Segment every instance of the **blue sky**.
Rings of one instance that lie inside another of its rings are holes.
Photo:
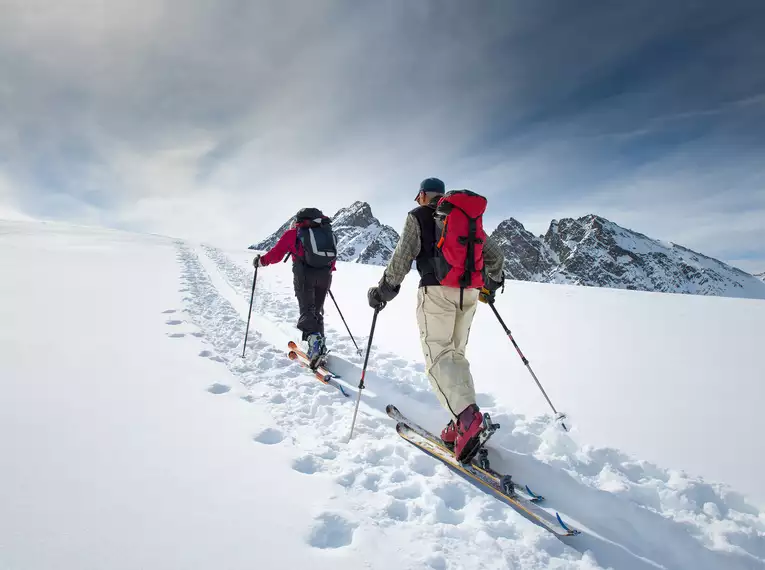
[[[0,7],[0,214],[15,210],[29,216],[155,232],[231,245],[244,245],[270,232],[301,206],[317,206],[330,213],[356,199],[368,200],[381,220],[399,229],[421,178],[439,175],[451,188],[468,187],[490,198],[490,226],[512,215],[536,233],[544,233],[551,219],[595,213],[653,237],[674,241],[754,272],[765,269],[765,5],[760,0],[715,2],[490,1],[478,4],[458,1],[312,1],[80,0],[9,0]]]

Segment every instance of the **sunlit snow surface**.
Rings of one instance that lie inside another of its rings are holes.
[[[447,421],[425,379],[414,315],[416,278],[409,276],[399,296],[380,315],[354,438],[346,444],[361,363],[331,300],[326,307],[332,362],[351,398],[321,384],[285,357],[286,342],[297,337],[289,263],[259,270],[246,356],[241,356],[252,282],[251,251],[230,251],[158,237],[40,223],[0,222],[0,379],[4,393],[0,401],[0,568],[448,568],[658,568],[729,569],[765,567],[765,518],[758,507],[764,503],[761,402],[765,401],[761,361],[763,301],[510,282],[497,305],[556,406],[569,414],[574,430],[568,435],[550,426],[547,405],[488,308],[479,307],[468,350],[482,408],[503,426],[491,442],[492,466],[528,483],[584,534],[562,542],[399,439],[383,409],[390,402],[434,431]],[[340,263],[332,290],[360,346],[365,347],[371,319],[365,290],[379,280],[382,267]]]

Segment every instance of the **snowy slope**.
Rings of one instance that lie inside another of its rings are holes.
[[[576,219],[553,220],[544,237],[535,237],[513,218],[504,222],[491,234],[501,244],[506,257],[505,274],[514,279],[649,291],[765,299],[765,286],[755,277],[729,265],[676,244],[655,240],[598,216],[591,215]]]
[[[317,382],[284,357],[284,344],[295,336],[290,267],[282,263],[259,271],[247,355],[240,358],[252,279],[251,252],[229,252],[161,238],[49,225],[4,223],[0,225],[0,265],[15,269],[0,281],[0,382],[0,439],[5,463],[0,475],[0,567],[17,568],[411,568],[762,568],[765,564],[765,519],[755,504],[762,499],[762,449],[755,435],[765,428],[757,411],[763,396],[756,334],[765,312],[765,302],[678,296],[512,282],[498,304],[549,392],[579,430],[568,436],[548,427],[540,398],[519,361],[496,362],[495,353],[515,357],[486,309],[478,314],[469,351],[483,406],[504,427],[492,441],[493,464],[534,483],[555,507],[586,532],[561,542],[398,439],[382,409],[390,401],[435,429],[445,420],[422,372],[413,314],[415,277],[408,278],[400,296],[381,314],[354,440],[345,444],[361,364],[333,307],[327,307],[330,340],[350,398]],[[381,268],[341,263],[332,288],[360,344],[371,319],[362,292],[379,278]],[[732,483],[750,497],[679,471],[678,467]],[[665,465],[634,459],[635,450]],[[718,440],[726,440],[731,450],[713,448]],[[692,434],[700,443],[685,449]]]
[[[765,272],[760,273],[754,275],[754,276],[763,281],[765,281]]]

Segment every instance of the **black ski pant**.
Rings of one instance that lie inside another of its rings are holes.
[[[324,304],[332,279],[331,269],[318,269],[309,267],[297,261],[293,266],[293,281],[295,293],[298,302],[300,314],[296,327],[302,332],[302,340],[306,340],[309,334],[316,333],[324,334]]]

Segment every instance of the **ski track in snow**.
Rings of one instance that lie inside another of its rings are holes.
[[[614,449],[579,448],[569,436],[549,427],[544,418],[527,418],[495,408],[492,396],[479,394],[479,404],[503,426],[491,443],[493,466],[536,484],[537,490],[586,533],[576,538],[559,540],[526,520],[509,507],[456,476],[449,469],[400,440],[383,408],[390,402],[419,419],[416,410],[434,411],[435,402],[421,365],[375,348],[353,440],[346,444],[361,361],[345,332],[327,328],[328,343],[338,358],[349,399],[312,378],[299,365],[286,359],[286,341],[296,338],[297,305],[292,295],[292,282],[277,274],[259,274],[245,359],[241,357],[253,275],[219,250],[205,246],[196,249],[177,241],[186,313],[209,348],[198,355],[222,363],[241,382],[242,391],[218,383],[207,389],[218,398],[233,395],[266,405],[272,417],[271,427],[251,435],[254,445],[287,445],[294,450],[291,468],[307,477],[329,477],[340,486],[331,509],[317,513],[307,543],[314,548],[336,550],[352,545],[356,532],[390,528],[405,529],[422,555],[412,561],[412,568],[599,568],[678,568],[711,569],[765,568],[765,518],[734,492],[628,457]],[[171,310],[166,311],[171,330],[184,322]],[[185,333],[173,331],[167,336],[181,339]],[[360,347],[366,346],[366,337],[356,337]]]

